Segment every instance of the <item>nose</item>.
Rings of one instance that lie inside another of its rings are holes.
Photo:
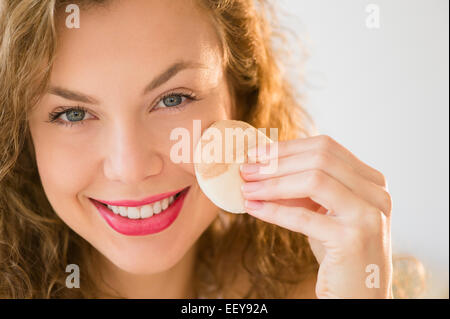
[[[104,145],[106,147],[104,163],[104,174],[109,180],[120,182],[124,184],[137,184],[161,172],[163,165],[163,160],[156,150],[152,148],[151,137],[145,127],[140,126],[138,122],[130,122],[128,123],[117,123],[110,132],[109,137]]]

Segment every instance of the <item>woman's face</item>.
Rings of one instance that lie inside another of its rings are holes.
[[[189,1],[140,1],[115,1],[106,8],[94,8],[80,12],[80,28],[69,29],[64,25],[68,14],[62,10],[58,22],[58,49],[50,80],[51,90],[45,94],[30,115],[29,123],[40,176],[46,194],[53,208],[66,224],[90,243],[119,268],[134,273],[154,273],[167,270],[179,261],[216,217],[217,211],[211,202],[202,194],[196,181],[192,163],[175,163],[171,158],[171,148],[181,140],[170,140],[171,132],[177,128],[185,128],[189,133],[190,153],[200,137],[193,132],[193,120],[201,120],[201,132],[217,120],[229,118],[232,103],[223,71],[219,40],[207,14],[199,10]],[[137,209],[142,214],[141,206],[147,202],[155,202],[153,196],[181,190],[190,187],[183,202],[178,198],[165,211],[155,214],[157,204],[147,205],[146,214],[155,213],[152,217],[134,219]],[[103,206],[91,200],[116,203],[118,214]]]

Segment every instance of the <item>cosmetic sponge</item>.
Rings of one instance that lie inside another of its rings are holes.
[[[218,207],[230,213],[245,213],[244,203],[244,199],[241,192],[241,186],[244,182],[240,174],[240,164],[248,162],[247,153],[249,149],[272,143],[272,140],[259,130],[245,122],[233,120],[222,120],[214,123],[204,131],[196,146],[194,153],[194,164],[195,174],[199,185],[204,194]]]

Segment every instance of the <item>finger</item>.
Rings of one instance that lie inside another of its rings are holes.
[[[277,157],[279,158],[310,150],[323,150],[334,154],[346,162],[357,172],[365,178],[370,180],[374,183],[383,187],[387,187],[386,179],[382,173],[366,164],[363,162],[347,149],[330,137],[326,135],[318,135],[313,137],[303,138],[299,138],[292,140],[275,142],[266,144],[257,149],[253,148],[248,150],[249,161],[252,162],[256,161],[263,162]]]
[[[249,163],[241,165],[241,174],[244,180],[249,181],[257,181],[277,177],[285,176],[304,171],[314,169],[319,169],[336,179],[351,190],[357,195],[388,215],[390,214],[392,203],[389,193],[382,187],[363,177],[350,167],[348,163],[331,153],[324,151],[309,150],[307,151],[284,157],[278,159],[277,168],[268,173],[262,169],[265,165],[258,163],[251,164]]]
[[[241,188],[244,198],[248,200],[262,200],[266,201],[282,199],[301,198],[309,197],[327,209],[332,211],[337,215],[358,214],[364,211],[368,203],[354,194],[351,190],[344,185],[321,170],[313,169],[289,175],[253,182],[248,182],[243,184]]]
[[[325,215],[318,214],[304,207],[288,207],[273,202],[265,201],[245,201],[246,205],[245,205],[247,213],[262,220],[296,232],[299,232],[307,236],[320,240],[332,240],[337,232],[337,226],[335,222],[327,216]]]

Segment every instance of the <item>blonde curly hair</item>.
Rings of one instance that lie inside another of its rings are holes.
[[[69,228],[52,209],[44,193],[37,170],[33,147],[27,125],[27,114],[46,89],[57,44],[56,39],[55,16],[70,1],[46,0],[39,1],[27,0],[19,1],[5,0],[0,17],[0,264],[0,298],[53,298],[94,297],[100,294],[95,284],[95,267],[90,266],[92,246]],[[280,140],[308,136],[309,117],[298,103],[294,91],[282,74],[272,42],[276,25],[269,18],[273,10],[267,1],[239,0],[199,0],[198,5],[212,16],[221,38],[226,67],[236,98],[236,118],[258,127],[278,127]],[[200,246],[196,269],[196,290],[199,296],[231,296],[228,290],[237,275],[237,268],[228,266],[239,264],[248,273],[251,286],[241,298],[283,298],[309,274],[316,271],[318,266],[305,236],[249,217],[247,214],[230,216],[228,221],[219,216],[202,235],[198,242]],[[82,289],[67,289],[65,267],[76,260],[77,265],[91,271],[83,276]],[[107,5],[108,0],[83,0],[76,3],[83,8],[96,5]]]
[[[60,0],[0,0],[0,298],[93,298],[104,294],[95,283],[98,274],[92,263],[93,247],[65,224],[53,210],[45,195],[37,169],[34,151],[28,127],[28,114],[47,88],[57,45],[55,21],[60,9],[74,1]],[[279,63],[287,51],[282,51],[280,46],[275,49],[273,45],[275,39],[284,39],[272,7],[268,0],[197,0],[199,6],[212,16],[221,39],[226,71],[233,88],[236,104],[236,119],[245,121],[256,127],[278,127],[280,140],[311,136],[315,125],[300,104],[301,99],[283,73]],[[256,298],[287,298],[293,290],[311,274],[317,273],[318,264],[304,235],[250,217],[246,214],[238,215],[220,214],[200,237],[195,277],[197,295],[205,297]],[[80,289],[66,289],[65,266],[75,262],[86,271]],[[237,279],[239,269],[234,265],[240,265],[248,275],[250,286],[242,295],[234,296],[230,288]],[[78,0],[76,4],[85,9],[91,6],[107,5],[111,0]],[[399,292],[394,281],[394,293]]]

